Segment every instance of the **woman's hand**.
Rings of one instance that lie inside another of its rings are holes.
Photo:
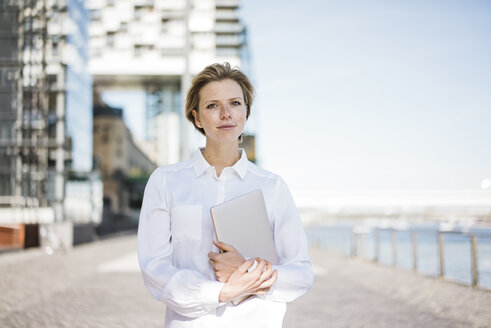
[[[240,296],[253,295],[262,295],[267,293],[276,280],[278,274],[277,270],[272,271],[272,265],[268,262],[259,258],[256,258],[257,264],[256,268],[248,273],[248,269],[254,264],[254,259],[247,260],[232,273],[227,282],[222,288],[219,297],[219,302],[228,302]]]
[[[227,282],[234,271],[244,263],[245,261],[244,257],[232,246],[221,242],[217,242],[213,241],[214,245],[221,250],[225,252],[219,253],[212,252],[208,253],[209,260],[209,264],[214,268],[215,274],[217,278],[220,282]]]

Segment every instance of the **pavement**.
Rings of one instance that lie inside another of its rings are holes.
[[[0,254],[0,328],[84,327],[163,327],[164,305],[153,299],[143,285],[136,258],[136,236],[132,234],[107,239],[76,247],[69,251],[60,251],[48,256],[40,248]],[[284,328],[325,327],[491,327],[491,292],[419,275],[412,272],[386,267],[362,260],[345,257],[317,248],[311,248],[310,253],[314,267],[315,279],[314,286],[308,294],[289,304],[284,323]]]

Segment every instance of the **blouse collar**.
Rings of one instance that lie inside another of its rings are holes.
[[[203,148],[199,148],[194,154],[191,159],[192,165],[195,172],[197,178],[212,166],[207,162],[202,153]],[[241,155],[240,159],[231,167],[240,177],[243,180],[247,172],[248,160],[245,150],[243,148],[239,148]]]

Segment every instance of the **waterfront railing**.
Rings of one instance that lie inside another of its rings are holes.
[[[487,251],[491,250],[491,233],[431,230],[419,230],[387,228],[370,228],[354,226],[352,227],[344,227],[328,232],[327,228],[311,227],[306,230],[310,244],[336,251],[355,257],[367,259],[380,264],[409,269],[419,273],[432,275],[444,279],[464,283],[476,287],[491,289],[488,281],[485,285],[480,284],[480,273],[490,276],[489,268],[480,272],[478,247],[479,241],[485,240]],[[468,253],[465,260],[461,259],[458,268],[453,267],[449,275],[446,271],[446,260],[462,255],[463,250]],[[463,271],[467,271],[466,276],[470,274],[470,279],[455,279],[455,270],[460,272],[461,277]],[[490,266],[491,254],[484,254],[481,258],[485,258],[486,266]],[[436,257],[436,263],[431,263],[430,257],[433,261]]]

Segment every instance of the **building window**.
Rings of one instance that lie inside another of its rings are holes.
[[[120,30],[123,32],[127,32],[128,28],[128,26],[127,22],[121,22],[120,26]]]
[[[138,21],[139,20],[141,19],[143,12],[143,7],[139,6],[135,6],[134,9],[134,19]]]
[[[24,21],[24,29],[25,31],[29,31],[31,30],[33,25],[32,22],[32,18],[25,18]]]
[[[154,49],[152,45],[135,45],[134,48],[134,55],[135,57],[142,56],[142,55],[151,51]]]
[[[92,9],[94,10],[91,10],[90,16],[92,21],[100,21],[101,19],[101,10],[97,9]]]
[[[142,49],[143,47],[139,45],[135,45],[134,48],[134,56],[137,57],[141,56],[142,54]]]
[[[113,32],[108,32],[107,35],[107,46],[110,47],[114,47],[115,35],[115,33]]]
[[[107,6],[114,6],[115,1],[113,0],[107,0]]]
[[[52,41],[52,56],[55,57],[59,55],[59,49],[58,45],[59,41],[58,38],[53,38]]]
[[[169,19],[167,18],[162,18],[161,21],[161,31],[163,32],[167,32],[168,28]]]

